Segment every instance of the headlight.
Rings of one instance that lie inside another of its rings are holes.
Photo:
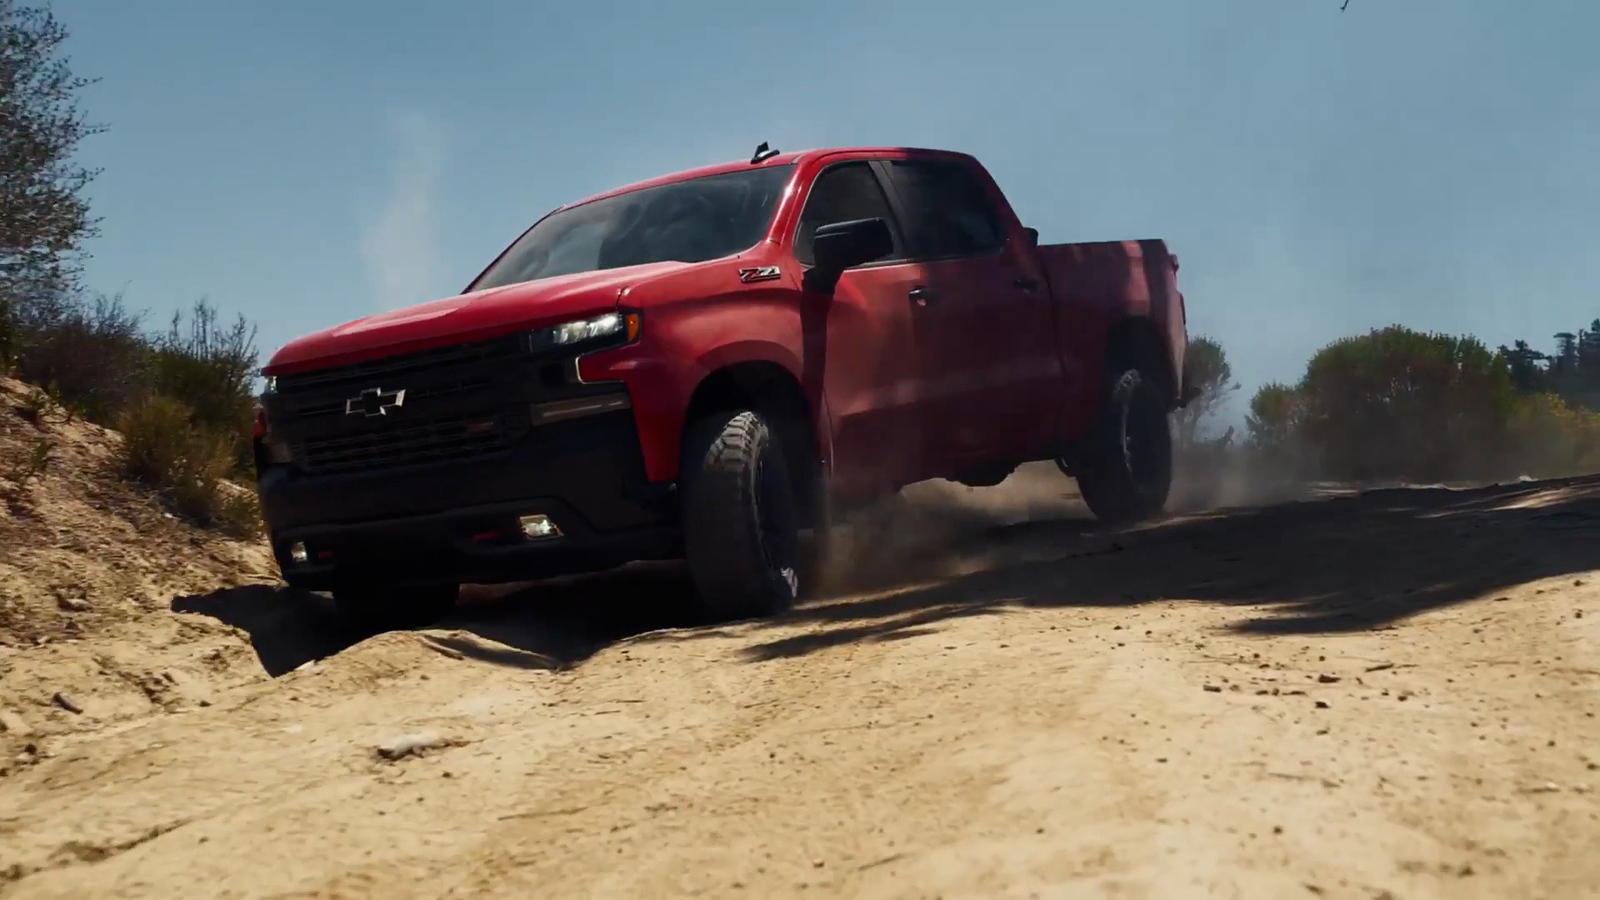
[[[591,349],[628,343],[638,338],[641,322],[639,312],[614,312],[592,318],[564,323],[530,333],[530,349],[535,352],[581,347]]]
[[[622,316],[616,313],[611,313],[597,318],[561,324],[550,329],[553,343],[562,346],[610,336],[621,332],[625,327]]]

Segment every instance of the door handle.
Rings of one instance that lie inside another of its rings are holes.
[[[908,294],[910,300],[919,306],[927,306],[934,298],[933,292],[927,288],[922,286],[918,286],[911,289]]]
[[[1039,285],[1039,281],[1030,277],[1024,276],[1016,279],[1013,283],[1015,287],[1021,290],[1030,292],[1036,289]]]

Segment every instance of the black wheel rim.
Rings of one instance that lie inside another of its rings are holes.
[[[1168,426],[1165,415],[1154,403],[1136,401],[1126,410],[1121,438],[1124,464],[1136,489],[1141,493],[1147,494],[1159,491],[1170,461],[1170,436],[1165,432]]]

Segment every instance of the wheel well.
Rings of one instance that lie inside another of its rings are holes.
[[[716,370],[702,380],[693,393],[686,415],[685,426],[715,412],[749,409],[759,412],[779,426],[779,434],[784,438],[784,456],[789,462],[802,512],[808,523],[815,514],[813,488],[820,473],[821,451],[812,410],[795,376],[779,364],[767,362],[746,362]]]
[[[1170,405],[1176,403],[1181,386],[1163,335],[1152,319],[1139,317],[1131,317],[1117,320],[1109,330],[1107,348],[1107,366],[1138,367],[1159,377],[1162,393]]]

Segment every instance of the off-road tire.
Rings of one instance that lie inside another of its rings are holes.
[[[1075,469],[1081,496],[1099,521],[1116,526],[1132,524],[1158,515],[1166,505],[1172,484],[1173,452],[1166,405],[1152,380],[1135,367],[1111,372],[1096,427]]]
[[[421,628],[435,624],[454,608],[459,594],[459,586],[447,584],[388,588],[372,587],[340,589],[333,592],[335,610],[342,624],[351,630],[370,633]]]
[[[717,412],[690,424],[686,433],[680,484],[682,529],[688,566],[704,610],[718,622],[778,615],[790,608],[799,593],[802,564],[797,503],[793,478],[773,424],[755,410]]]

